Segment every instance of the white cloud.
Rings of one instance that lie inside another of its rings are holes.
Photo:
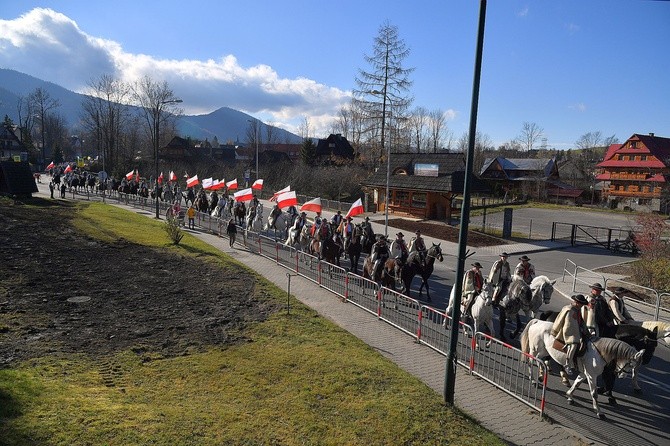
[[[576,103],[578,104],[569,105],[568,108],[572,110],[574,110],[581,113],[581,112],[585,112],[587,109],[587,108],[586,104],[582,103]]]
[[[526,6],[525,7],[516,13],[517,17],[527,17],[529,13],[529,8],[530,7]]]
[[[22,72],[44,80],[50,81],[77,92],[83,92],[91,80],[106,74],[127,82],[133,82],[146,75],[157,81],[167,81],[175,95],[184,100],[182,109],[188,114],[204,114],[225,106],[256,115],[270,116],[273,124],[294,131],[305,116],[309,117],[315,136],[328,131],[341,105],[349,102],[350,92],[318,83],[313,80],[304,78],[284,79],[271,67],[266,65],[247,67],[240,66],[235,56],[227,55],[215,60],[179,60],[157,59],[150,55],[126,53],[119,43],[91,36],[82,31],[74,21],[62,14],[49,9],[37,8],[14,20],[0,20],[0,66]]]
[[[573,35],[580,31],[580,26],[576,24],[572,23],[569,23],[565,24],[565,27],[568,32],[568,34]]]

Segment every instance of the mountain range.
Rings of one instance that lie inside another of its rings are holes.
[[[0,120],[7,114],[15,123],[19,123],[17,105],[20,97],[26,97],[38,88],[45,90],[51,98],[58,101],[60,105],[55,111],[64,118],[73,134],[77,134],[80,130],[79,124],[82,114],[82,104],[86,96],[69,90],[55,84],[11,69],[0,69]],[[249,121],[257,120],[253,116],[224,106],[208,114],[200,115],[183,115],[178,118],[177,126],[180,136],[203,140],[208,138],[211,142],[215,135],[220,143],[233,142],[243,143],[247,141],[247,132]],[[273,127],[272,133],[277,142],[284,143],[300,143],[302,138],[281,128]],[[266,127],[272,127],[261,123],[259,129],[261,136],[266,134]]]

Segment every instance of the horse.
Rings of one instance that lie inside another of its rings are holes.
[[[362,233],[361,239],[362,251],[363,252],[369,255],[371,255],[373,245],[376,241],[376,236],[374,232],[370,223],[369,222],[361,225]]]
[[[278,232],[284,234],[288,228],[287,224],[288,220],[287,214],[280,209],[278,204],[274,204],[273,208],[268,217],[267,223],[265,226],[265,231],[269,231],[270,229],[274,229],[276,238]]]
[[[250,204],[247,210],[245,220],[246,224],[245,227],[247,230],[251,228],[253,222],[256,217],[256,213],[257,211],[256,207],[252,206],[250,202]]]
[[[188,188],[187,192],[185,195],[182,191],[182,195],[184,198],[185,202],[185,206],[189,207],[189,202],[194,205],[195,195],[195,194],[192,188]]]
[[[649,330],[639,325],[629,324],[616,325],[613,335],[614,338],[625,342],[640,351],[644,350],[644,354],[642,357],[642,365],[648,364],[653,356],[658,343],[657,339],[658,331],[657,327],[652,330]],[[608,397],[610,404],[616,404],[616,400],[612,394],[617,374],[615,364],[608,364],[604,369],[602,374],[604,386],[598,389],[598,392]],[[552,322],[556,319],[558,312],[552,311],[545,311],[540,316],[540,320]],[[560,374],[562,382],[569,386],[570,382],[564,370],[560,370]],[[631,384],[635,392],[642,392],[635,376]]]
[[[418,274],[422,280],[419,291],[419,297],[421,300],[422,291],[425,285],[427,296],[427,301],[431,303],[428,280],[433,273],[435,260],[443,261],[443,255],[440,247],[441,243],[437,244],[433,243],[426,253],[426,257],[425,262],[421,260],[419,253],[416,251],[412,251],[408,258],[406,267],[403,270],[402,280],[404,284],[404,289],[408,297],[410,297],[410,290],[413,279]]]
[[[263,204],[259,202],[256,207],[255,213],[255,217],[251,223],[249,228],[256,232],[260,232],[262,230],[263,222]]]
[[[197,196],[194,203],[194,206],[197,212],[208,212],[209,206],[209,202],[206,195],[204,191],[200,191]]]
[[[541,275],[534,278],[529,287],[521,278],[514,278],[508,289],[507,295],[503,297],[498,307],[500,312],[499,319],[501,335],[501,339],[505,340],[505,326],[508,315],[516,315],[516,330],[509,336],[514,339],[522,329],[521,319],[519,315],[519,311],[523,311],[527,317],[534,318],[538,310],[542,303],[549,304],[554,289],[553,286],[557,280],[552,281],[546,276]]]
[[[662,339],[670,347],[670,323],[665,322],[661,321],[644,321],[639,323],[643,327],[649,330],[657,330],[657,339]],[[633,324],[637,325],[639,322],[634,321]]]
[[[382,248],[378,243],[373,246],[373,251],[372,255],[367,256],[364,262],[363,267],[363,277],[374,281],[381,284],[382,279],[383,267],[384,265],[382,261],[379,257],[382,250]],[[374,263],[372,260],[373,257],[377,257]],[[376,253],[378,255],[373,255]]]
[[[473,320],[473,326],[474,332],[481,331],[480,327],[486,327],[491,337],[495,337],[496,335],[493,319],[493,296],[494,286],[491,282],[485,281],[479,294],[474,297],[475,300],[470,309],[470,316]],[[452,287],[448,306],[446,310],[446,314],[451,315],[453,310],[455,287]],[[461,309],[462,315],[465,311],[465,306],[461,303]],[[486,344],[487,347],[490,346],[490,339]],[[445,325],[447,320],[445,317]]]
[[[350,272],[357,274],[358,266],[362,250],[362,245],[361,240],[363,232],[361,226],[357,224],[354,227],[353,231],[345,243],[346,248],[345,251],[350,261],[351,265]]]
[[[317,240],[316,238],[311,240],[310,245],[310,254],[311,254],[319,258],[319,260],[324,260],[329,263],[335,265],[340,266],[339,260],[341,252],[341,247],[334,242],[331,237],[324,240]]]
[[[630,371],[636,380],[637,371],[645,351],[639,352],[624,342],[616,339],[608,338],[600,338],[593,341],[587,341],[585,355],[575,358],[579,374],[566,394],[569,405],[574,403],[572,395],[575,390],[585,379],[588,383],[594,410],[598,418],[605,418],[601,412],[597,400],[596,378],[601,374],[606,364],[614,362],[620,371]],[[553,347],[555,339],[551,334],[553,323],[536,319],[531,319],[524,329],[521,339],[521,349],[523,353],[539,358],[550,356],[561,365],[566,363],[566,353]],[[525,354],[522,359],[527,361]],[[529,369],[532,379],[532,370]]]
[[[236,222],[239,226],[243,226],[244,224],[244,220],[246,213],[246,206],[244,202],[240,202],[236,201],[233,207],[233,212],[232,212],[234,219],[235,217]]]

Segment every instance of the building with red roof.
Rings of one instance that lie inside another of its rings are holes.
[[[603,182],[603,199],[607,201],[611,208],[627,209],[639,211],[669,213],[670,209],[670,138],[659,137],[651,133],[647,135],[633,134],[624,144],[614,144],[609,147],[603,161],[596,165],[601,171],[596,177],[596,181]]]

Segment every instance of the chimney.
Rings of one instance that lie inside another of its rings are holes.
[[[650,137],[654,137],[656,135],[652,132],[650,132],[649,135]]]

